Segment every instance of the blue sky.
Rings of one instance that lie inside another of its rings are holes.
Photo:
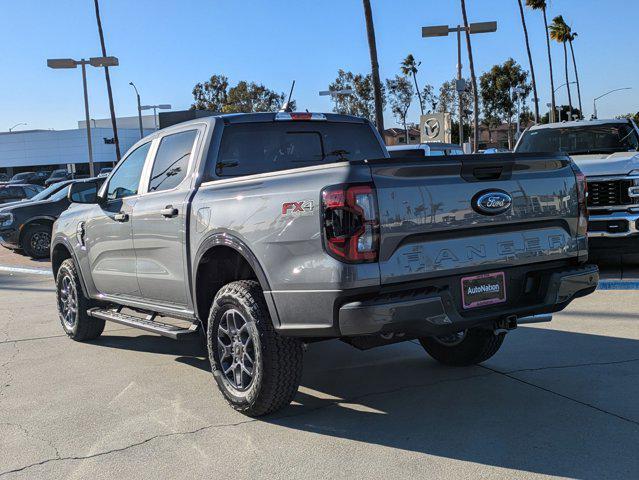
[[[330,100],[317,96],[334,78],[339,67],[361,73],[370,71],[361,0],[154,0],[100,0],[108,53],[119,57],[121,65],[111,71],[117,116],[136,115],[135,95],[128,82],[135,81],[145,103],[171,103],[176,110],[190,107],[192,86],[215,73],[225,73],[233,82],[243,79],[260,82],[278,91],[287,91],[293,78],[297,82],[294,96],[299,107],[315,111],[330,111]],[[53,70],[46,68],[46,58],[98,56],[100,52],[92,0],[0,0],[3,21],[0,30],[0,132],[16,123],[27,122],[29,128],[74,128],[78,119],[84,118],[80,70]],[[593,97],[613,88],[634,87],[631,91],[621,92],[602,99],[598,105],[600,118],[639,110],[639,37],[636,32],[639,4],[636,0],[550,0],[549,18],[561,13],[580,35],[575,44],[585,113],[591,114]],[[382,78],[394,76],[407,52],[423,62],[418,81],[436,86],[455,75],[456,45],[453,37],[421,39],[420,26],[461,22],[458,0],[372,0]],[[516,0],[467,0],[470,21],[498,20],[498,33],[472,36],[477,74],[512,56],[527,68],[527,59]],[[526,12],[542,105],[549,101],[549,82],[541,14]],[[103,70],[90,68],[89,79],[91,118],[104,118],[109,116]],[[552,46],[556,87],[563,82],[563,52],[558,45]],[[558,93],[558,102],[566,102],[565,88]],[[387,113],[387,123],[395,123]]]

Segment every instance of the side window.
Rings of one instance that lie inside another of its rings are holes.
[[[111,200],[123,198],[137,194],[142,172],[147,154],[151,145],[150,141],[135,150],[123,160],[111,177],[107,189],[107,200]]]
[[[169,135],[162,138],[155,158],[149,184],[149,192],[167,190],[174,188],[180,184],[186,176],[192,149],[198,133],[197,129]]]

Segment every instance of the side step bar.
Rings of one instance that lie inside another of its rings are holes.
[[[155,321],[155,314],[150,314],[145,318],[137,317],[132,315],[128,315],[118,310],[112,309],[91,308],[87,313],[92,317],[125,325],[131,327],[151,332],[177,340],[184,336],[193,334],[197,332],[198,327],[197,323],[193,323],[189,328],[184,328]]]

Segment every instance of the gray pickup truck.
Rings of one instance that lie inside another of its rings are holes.
[[[444,364],[462,366],[485,361],[499,349],[507,331],[522,323],[545,321],[575,298],[594,292],[598,281],[598,268],[587,264],[587,216],[583,176],[567,156],[526,154],[448,156],[427,161],[417,157],[390,158],[377,132],[367,120],[343,115],[283,112],[227,115],[189,121],[157,132],[134,145],[100,188],[89,181],[72,185],[69,195],[72,205],[55,223],[51,247],[59,314],[64,331],[74,340],[83,341],[98,338],[108,320],[178,339],[201,332],[206,339],[213,375],[220,389],[233,408],[252,416],[267,414],[287,405],[296,393],[301,377],[304,344],[336,337],[362,349],[418,338],[428,354]]]

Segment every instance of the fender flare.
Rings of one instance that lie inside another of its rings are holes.
[[[52,239],[51,246],[51,252],[53,252],[57,246],[62,245],[70,254],[76,266],[76,271],[77,271],[83,293],[86,298],[90,298],[88,292],[82,270],[74,250],[69,242],[67,238],[61,237],[57,237],[54,239]],[[54,276],[54,282],[56,281],[55,274]]]
[[[255,255],[249,247],[239,238],[227,232],[216,232],[209,235],[202,240],[193,259],[193,267],[191,275],[191,289],[193,302],[196,312],[198,303],[196,283],[197,275],[197,271],[201,261],[205,254],[211,249],[218,246],[223,246],[231,248],[242,256],[253,270],[264,293],[264,296],[274,328],[278,329],[280,324],[279,317],[270,290],[270,285],[263,268]]]

